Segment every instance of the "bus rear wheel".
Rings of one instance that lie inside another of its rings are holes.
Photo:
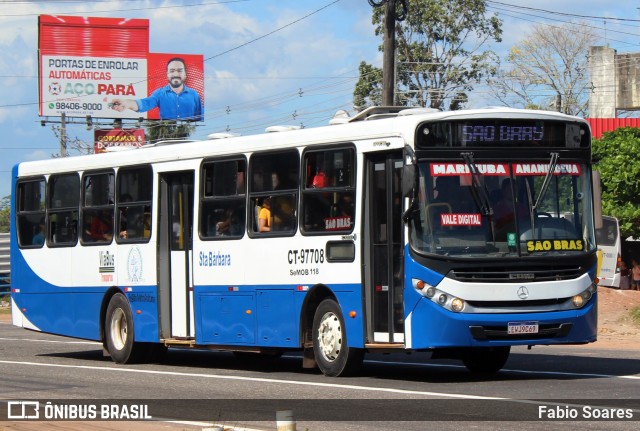
[[[121,293],[116,293],[111,299],[107,308],[104,327],[105,331],[106,347],[113,361],[117,363],[132,363],[137,362],[148,354],[149,348],[145,343],[137,343],[134,341],[133,320],[131,309],[125,296]]]
[[[476,373],[496,373],[505,365],[510,353],[510,346],[503,346],[499,347],[477,348],[470,348],[465,351],[462,358],[464,364],[469,371]]]
[[[350,348],[347,343],[346,330],[343,317],[338,305],[333,299],[325,299],[320,304],[316,310],[313,322],[313,344],[314,356],[319,368],[323,374],[330,377],[343,376],[351,374],[357,370],[361,364],[365,352],[361,349]]]

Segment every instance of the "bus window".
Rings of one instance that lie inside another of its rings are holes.
[[[202,192],[200,210],[200,238],[218,239],[241,238],[244,234],[246,208],[245,189],[246,160],[228,160],[204,163],[202,170]]]
[[[355,220],[354,157],[353,149],[326,149],[306,152],[304,156],[305,175],[304,182],[305,186],[302,192],[301,207],[303,232],[308,233],[323,233],[350,232],[353,228]]]
[[[118,242],[147,242],[150,237],[152,228],[151,213],[151,207],[153,183],[152,182],[152,172],[149,166],[119,169],[117,177],[116,210],[116,225],[118,228]]]
[[[272,232],[280,234],[292,235],[296,229],[297,199],[299,175],[299,156],[296,149],[284,152],[259,153],[252,155],[250,163],[250,187],[249,191],[251,227],[253,232],[258,233]],[[262,227],[259,219],[262,213],[263,219]]]
[[[80,183],[78,175],[74,173],[51,176],[48,183],[48,197],[48,239],[52,245],[64,245],[68,246],[76,244],[78,235],[78,216],[80,192]]]
[[[45,181],[43,178],[37,180],[18,183],[17,188],[16,207],[16,214],[17,236],[20,247],[42,247],[45,241],[46,235],[45,214]]]
[[[114,173],[104,173],[86,174],[83,178],[82,217],[82,240],[83,244],[100,244],[109,243],[113,240],[114,188]]]

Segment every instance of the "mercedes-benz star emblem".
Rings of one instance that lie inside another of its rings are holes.
[[[527,288],[523,286],[522,286],[518,288],[517,292],[517,296],[521,299],[523,300],[528,298],[529,294],[529,292]]]

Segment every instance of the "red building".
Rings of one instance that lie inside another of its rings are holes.
[[[592,130],[592,139],[598,139],[602,137],[603,133],[613,131],[619,128],[630,127],[635,127],[640,128],[640,118],[587,118]]]

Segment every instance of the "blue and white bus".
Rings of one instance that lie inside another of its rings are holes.
[[[13,168],[11,252],[13,324],[32,330],[101,342],[117,363],[157,360],[168,347],[230,350],[242,355],[278,355],[285,351],[303,351],[303,367],[318,367],[326,375],[337,376],[356,371],[366,352],[432,351],[432,358],[460,358],[470,371],[495,372],[505,364],[512,346],[590,343],[596,340],[596,248],[593,207],[599,202],[592,189],[590,128],[585,120],[550,112],[495,108],[451,112],[398,108],[373,108],[328,126],[198,142],[160,143],[128,151],[21,163]]]

